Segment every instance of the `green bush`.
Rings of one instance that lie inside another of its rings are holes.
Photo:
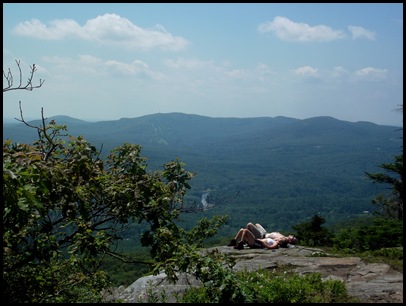
[[[403,221],[400,221],[392,219],[374,219],[372,225],[358,225],[340,230],[333,239],[335,249],[336,248],[342,250],[348,249],[354,252],[360,252],[378,250],[383,248],[403,246]]]
[[[297,237],[301,245],[310,246],[328,246],[332,244],[333,233],[329,230],[321,225],[325,223],[325,218],[318,215],[314,215],[310,221],[301,223],[291,227],[297,232]]]
[[[403,247],[397,247],[393,248],[385,248],[378,250],[370,251],[366,251],[357,255],[362,258],[368,262],[380,263],[384,263],[390,265],[392,269],[403,273]]]
[[[344,283],[337,280],[322,280],[320,273],[307,274],[303,276],[293,273],[277,273],[266,270],[232,272],[228,273],[224,283],[213,287],[211,283],[205,283],[201,288],[192,288],[179,299],[179,302],[194,303],[280,303],[332,303],[355,302],[347,293]]]

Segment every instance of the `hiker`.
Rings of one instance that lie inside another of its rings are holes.
[[[259,240],[266,238],[270,238],[278,242],[278,246],[283,247],[288,247],[289,244],[293,245],[298,242],[297,238],[292,235],[285,236],[279,232],[274,232],[268,233],[259,223],[255,224],[249,222],[244,230],[248,231],[253,235],[254,239]],[[228,245],[229,246],[237,246],[238,241],[241,240],[242,234],[244,229],[240,229],[235,238],[232,239]]]

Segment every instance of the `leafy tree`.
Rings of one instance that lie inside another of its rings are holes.
[[[325,222],[324,218],[318,215],[314,215],[309,222],[304,222],[291,227],[297,232],[297,236],[301,244],[311,246],[327,246],[331,245],[332,241],[333,235],[327,228],[321,227]]]
[[[390,195],[384,194],[383,193],[377,196],[372,202],[374,204],[378,207],[377,214],[390,218],[398,220],[403,220],[403,199],[404,195],[403,184],[404,179],[403,156],[403,150],[400,154],[395,156],[393,163],[384,163],[379,166],[388,173],[370,173],[366,172],[366,175],[375,183],[379,183],[386,184],[390,185],[391,193]]]
[[[375,212],[375,213],[384,217],[403,221],[403,204],[404,192],[403,185],[404,179],[403,156],[403,147],[399,155],[394,156],[394,161],[391,163],[384,163],[380,165],[380,168],[384,169],[386,173],[372,173],[366,172],[367,177],[375,183],[388,184],[391,190],[390,194],[381,193],[371,202],[379,208]],[[399,105],[397,111],[404,113],[403,112],[403,105]]]
[[[154,272],[158,273],[162,267],[170,277],[176,278],[178,263],[174,258],[182,259],[185,270],[190,262],[185,262],[184,255],[201,246],[203,239],[215,235],[217,229],[225,222],[225,218],[214,217],[214,221],[202,220],[199,225],[188,233],[177,226],[176,221],[181,213],[188,210],[182,200],[193,174],[185,170],[179,160],[166,163],[161,171],[148,172],[145,158],[140,157],[140,146],[126,143],[113,150],[104,162],[99,157],[100,152],[82,137],[73,137],[64,133],[67,128],[52,122],[46,125],[43,117],[43,127],[37,127],[39,138],[33,145],[15,144],[8,140],[3,143],[3,191],[4,205],[3,220],[4,224],[3,249],[5,292],[4,300],[11,302],[66,302],[79,297],[71,291],[91,287],[97,300],[97,293],[107,285],[107,278],[100,269],[102,256],[111,255],[133,263],[134,259],[126,258],[112,250],[112,242],[121,238],[120,234],[133,222],[145,222],[150,228],[142,235],[142,244],[150,249],[152,258],[156,260]],[[21,287],[23,281],[26,285]]]
[[[113,256],[127,262],[137,262],[136,258],[129,258],[115,251],[114,243],[122,238],[122,234],[132,222],[144,223],[147,229],[142,236],[142,245],[149,249],[154,262],[150,263],[152,272],[157,273],[162,269],[175,281],[177,271],[186,271],[196,258],[195,253],[204,240],[215,235],[219,227],[226,222],[226,217],[214,217],[211,221],[204,219],[194,228],[188,232],[177,226],[177,220],[182,212],[197,211],[185,205],[183,199],[189,186],[188,182],[195,175],[184,169],[184,164],[178,160],[165,163],[162,170],[151,172],[147,170],[146,158],[142,157],[140,145],[125,143],[111,151],[105,160],[100,159],[100,152],[81,136],[75,137],[69,135],[65,125],[59,125],[54,121],[47,122],[42,112],[42,126],[32,126],[24,120],[20,104],[21,122],[37,131],[38,139],[31,144],[14,143],[10,140],[3,140],[3,302],[96,302],[101,300],[100,291],[109,285],[108,276],[101,268],[105,256]],[[26,86],[18,86],[14,89],[33,89],[31,76]],[[8,86],[3,91],[12,90],[12,77],[8,77]],[[33,65],[32,74],[36,71]]]

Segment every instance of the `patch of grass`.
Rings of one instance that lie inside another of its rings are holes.
[[[384,248],[379,250],[371,251],[366,251],[358,255],[362,258],[366,261],[372,263],[385,263],[391,266],[395,270],[403,273],[403,247],[401,248]]]

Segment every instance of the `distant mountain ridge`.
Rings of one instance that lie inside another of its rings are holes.
[[[217,118],[181,113],[159,113],[138,117],[107,121],[89,122],[66,116],[49,117],[59,124],[66,124],[70,135],[82,135],[95,146],[103,149],[104,155],[125,142],[142,145],[142,155],[148,157],[148,165],[153,169],[160,169],[165,162],[178,158],[186,164],[185,168],[198,174],[192,181],[191,199],[197,202],[201,200],[201,190],[211,189],[214,202],[221,203],[220,199],[233,199],[232,203],[215,206],[213,213],[229,213],[233,215],[230,226],[237,229],[250,221],[259,222],[267,228],[283,229],[317,212],[337,220],[372,209],[371,199],[386,187],[374,185],[365,179],[365,172],[381,171],[378,165],[392,161],[393,156],[399,153],[403,143],[399,127],[380,125],[368,122],[348,122],[326,116],[303,119],[284,117],[230,118]],[[22,124],[3,124],[3,139],[9,138],[16,142],[30,143],[38,137],[36,131]],[[34,125],[40,125],[42,121],[29,121]],[[243,209],[248,205],[250,210]]]
[[[186,137],[187,143],[194,138],[231,137],[247,137],[272,129],[274,133],[282,131],[298,137],[308,133],[325,133],[332,130],[353,133],[366,133],[398,128],[394,126],[378,125],[374,123],[362,121],[358,122],[351,122],[339,120],[328,116],[313,117],[306,119],[298,119],[280,116],[274,117],[236,118],[219,118],[174,112],[163,114],[159,113],[132,118],[123,118],[115,120],[90,122],[63,115],[49,117],[46,121],[54,120],[59,124],[66,124],[72,133],[83,133],[87,135],[97,135],[104,134],[108,137],[114,137],[125,138],[130,135],[134,137],[135,131],[141,143],[150,143],[169,144],[166,139],[177,142]],[[32,120],[28,122],[32,125],[42,125],[42,120]],[[16,124],[2,123],[8,133],[10,125],[14,128]],[[26,128],[21,122],[18,128]]]

